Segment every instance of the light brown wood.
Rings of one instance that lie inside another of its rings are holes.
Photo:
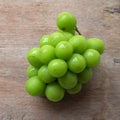
[[[0,0],[0,120],[120,120],[120,1],[118,0]],[[78,26],[81,33],[88,38],[93,37],[97,37],[103,39],[105,43],[105,51],[102,56],[101,63],[98,67],[94,69],[94,73],[93,78],[90,83],[85,86],[80,94],[72,96],[66,96],[62,102],[58,103],[52,103],[44,98],[40,97],[32,97],[25,92],[24,85],[27,78],[25,74],[26,68],[28,65],[26,58],[26,54],[28,50],[32,47],[39,45],[39,39],[42,35],[49,34],[57,30],[55,20],[58,13],[63,11],[68,11],[73,13],[77,18],[78,22]]]

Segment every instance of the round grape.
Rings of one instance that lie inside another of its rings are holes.
[[[96,67],[100,62],[100,56],[99,52],[93,49],[87,49],[84,53],[83,55],[86,61],[87,67]]]
[[[62,33],[58,32],[55,32],[51,34],[50,37],[50,44],[55,47],[60,41],[67,41],[67,39]]]
[[[87,46],[87,41],[84,36],[78,35],[76,35],[72,37],[69,41],[72,45],[75,53],[79,53],[80,54],[84,52],[86,50]]]
[[[26,72],[27,76],[30,78],[34,76],[37,76],[38,72],[38,69],[30,65],[27,69]]]
[[[84,70],[86,66],[86,62],[83,56],[79,54],[76,53],[75,52],[69,60],[68,63],[68,67],[71,71],[75,73],[79,73],[83,71]]]
[[[49,45],[44,45],[44,46],[40,48],[40,54],[39,58],[40,56],[40,60],[43,64],[47,64],[53,59],[55,59],[55,48],[53,46]]]
[[[30,49],[27,54],[27,59],[31,65],[37,68],[41,68],[39,67],[43,64],[40,62],[40,48],[35,47],[31,49]]]
[[[90,38],[92,39],[88,39],[87,43],[88,41],[88,49],[93,49],[97,50],[100,54],[102,54],[104,50],[104,42],[101,40],[97,38]]]
[[[56,46],[55,51],[55,53],[57,57],[58,58],[62,59],[67,60],[71,57],[73,52],[73,48],[71,44],[69,42],[65,41],[63,41],[59,42]]]
[[[45,45],[49,45],[50,43],[50,35],[44,35],[40,40],[39,42],[40,46],[41,47]]]
[[[41,80],[39,80],[37,76],[33,76],[35,77],[32,77],[28,80],[27,81],[25,86],[26,90],[30,95],[35,96],[40,96],[38,95],[43,96],[45,94],[45,90],[46,86]]]
[[[77,76],[76,74],[69,71],[63,76],[64,77],[58,78],[58,81],[61,87],[63,87],[65,89],[70,89],[75,87],[78,81]]]
[[[48,84],[45,91],[45,96],[46,94],[47,99],[53,102],[57,102],[61,101],[64,97],[65,90],[57,83],[55,82]]]
[[[48,64],[48,68],[49,72],[53,77],[58,77],[56,78],[61,77],[67,72],[67,64],[64,60],[60,59],[55,59],[49,62],[51,63]]]
[[[63,12],[59,14],[57,18],[57,24],[58,28],[64,31],[69,31],[67,32],[74,30],[75,26],[76,28],[76,23],[77,23],[76,19],[74,15],[68,12]]]
[[[39,79],[45,83],[49,83],[54,81],[56,78],[54,78],[54,77],[50,75],[48,68],[46,65],[44,65],[39,69],[38,74]]]

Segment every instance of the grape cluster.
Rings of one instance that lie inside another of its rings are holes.
[[[27,75],[30,78],[27,81],[25,86],[26,90],[30,95],[35,96],[46,96],[47,99],[53,102],[57,102],[63,99],[65,94],[65,93],[72,94],[76,94],[80,92],[82,88],[83,85],[89,82],[92,77],[92,68],[96,67],[100,62],[100,57],[104,50],[104,42],[101,40],[97,38],[93,38],[87,39],[82,35],[76,33],[76,26],[77,24],[76,17],[72,14],[68,12],[63,12],[58,15],[58,16],[56,21],[58,29],[58,31],[48,35],[45,35],[40,39],[39,44],[40,42],[40,47],[35,47],[29,50],[27,54],[27,59],[30,64],[26,71]]]

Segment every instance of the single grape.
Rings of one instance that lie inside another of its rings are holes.
[[[75,28],[77,23],[76,19],[74,15],[68,12],[63,12],[59,14],[57,18],[57,22],[56,20],[58,28],[64,31],[69,32],[73,30],[75,29],[73,28]]]
[[[71,44],[67,41],[62,41],[58,43],[55,48],[55,53],[57,57],[58,58],[62,59],[67,60],[71,57],[73,52],[73,48]]]
[[[51,63],[48,64],[48,68],[49,72],[53,77],[58,77],[56,78],[61,77],[67,72],[67,64],[64,60],[60,59],[55,59],[49,62]]]
[[[71,89],[75,87],[78,81],[77,76],[76,74],[69,71],[63,76],[64,77],[58,78],[58,81],[61,87],[63,87],[65,89]]]
[[[45,94],[45,90],[46,86],[41,80],[39,80],[37,76],[33,76],[35,77],[32,77],[28,80],[27,81],[25,86],[26,90],[30,95],[35,96],[40,96],[38,95],[43,96]]]
[[[40,61],[40,48],[35,47],[31,49],[30,49],[27,54],[27,59],[31,65],[37,68],[39,68],[42,64]]]
[[[72,95],[79,93],[82,89],[82,84],[78,82],[76,86],[74,88],[66,90],[68,91],[66,92]]]
[[[88,41],[88,49],[93,49],[97,50],[100,54],[102,54],[104,50],[104,42],[101,40],[97,38],[90,38],[92,39],[88,39],[87,43]]]
[[[83,56],[79,54],[75,53],[74,53],[70,59],[68,61],[68,67],[71,71],[75,73],[79,73],[83,71],[84,70],[86,66],[86,62]]]
[[[30,65],[27,69],[26,72],[27,76],[30,78],[34,76],[37,76],[38,72],[38,69]]]
[[[55,59],[55,48],[53,46],[49,45],[45,45],[41,47],[40,50],[40,54],[39,58],[40,56],[40,60],[43,64],[47,64],[53,59]]]
[[[87,41],[84,36],[78,35],[76,35],[72,37],[69,41],[72,45],[75,53],[79,53],[80,54],[84,52],[86,50],[87,46]]]
[[[40,46],[41,47],[45,45],[49,45],[50,43],[50,35],[44,35],[40,40],[39,42]]]
[[[39,69],[38,74],[39,79],[45,83],[49,83],[54,81],[56,78],[54,78],[54,77],[50,75],[48,68],[46,65],[44,65]]]
[[[55,82],[48,84],[45,91],[45,96],[46,94],[47,99],[53,102],[57,102],[61,101],[64,97],[65,90],[57,83]]]
[[[74,36],[73,35],[73,34],[69,32],[66,32],[62,30],[59,29],[57,30],[61,33],[66,37],[67,41]]]
[[[100,62],[100,56],[99,52],[93,49],[87,49],[84,53],[83,55],[86,61],[87,68],[88,67],[96,67]]]
[[[82,70],[82,72],[78,74],[78,78],[80,83],[85,84],[89,82],[91,80],[92,76],[92,69],[90,68],[86,68],[86,70],[85,68],[83,72]]]
[[[60,41],[67,41],[67,39],[62,33],[58,32],[55,32],[51,34],[50,37],[50,44],[55,47]]]

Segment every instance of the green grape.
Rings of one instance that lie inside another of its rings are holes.
[[[84,52],[86,50],[87,46],[87,41],[84,36],[78,35],[76,35],[72,37],[69,41],[72,45],[75,53],[79,53],[80,54]]]
[[[45,94],[45,90],[46,86],[41,80],[39,80],[37,76],[33,76],[35,77],[32,77],[28,80],[27,81],[25,86],[26,90],[30,95],[35,96],[40,96],[38,95],[43,96]]]
[[[67,64],[64,60],[60,59],[55,59],[49,62],[51,63],[48,64],[48,68],[49,72],[53,77],[58,77],[56,78],[61,77],[67,72]]]
[[[82,89],[82,84],[78,82],[76,86],[74,88],[66,90],[68,91],[66,92],[72,95],[79,93]]]
[[[79,54],[76,53],[75,52],[69,60],[68,63],[68,67],[71,71],[75,73],[79,73],[83,71],[84,70],[86,66],[86,62],[83,56]]]
[[[58,32],[55,32],[51,34],[50,37],[50,44],[55,47],[60,41],[67,41],[67,39],[62,33]]]
[[[39,68],[42,64],[40,61],[40,48],[35,47],[31,49],[30,49],[27,54],[27,59],[31,65],[37,68]]]
[[[67,60],[71,57],[73,52],[73,48],[71,44],[69,42],[65,41],[62,41],[58,43],[55,48],[55,53],[57,57],[58,58],[62,59]]]
[[[72,14],[68,12],[63,12],[59,14],[57,18],[57,22],[56,20],[58,28],[64,31],[69,32],[73,31],[76,26],[77,22],[75,16]]]
[[[93,49],[87,49],[84,53],[83,55],[86,61],[87,68],[88,67],[96,67],[100,62],[100,56],[99,52]]]
[[[101,40],[97,38],[90,38],[92,39],[88,39],[87,43],[88,41],[88,49],[93,49],[97,50],[100,54],[102,54],[104,50],[104,42]]]
[[[76,74],[69,71],[63,76],[64,77],[58,78],[58,81],[61,87],[63,87],[65,89],[71,89],[75,87],[78,81],[77,76]]]
[[[44,35],[40,40],[39,42],[40,46],[41,47],[45,45],[49,45],[50,43],[50,35]]]
[[[84,68],[84,72],[83,70],[80,74],[79,72],[78,78],[80,83],[85,84],[89,82],[91,80],[92,76],[92,69],[90,68],[86,68],[85,70]]]
[[[34,76],[37,76],[38,72],[38,69],[30,65],[27,69],[26,72],[27,76],[30,78]]]
[[[45,91],[45,96],[46,94],[47,99],[53,102],[57,102],[61,101],[64,97],[65,90],[57,83],[55,82],[48,84]]]
[[[39,79],[45,83],[49,83],[54,81],[56,78],[54,78],[54,77],[50,75],[48,68],[46,65],[44,65],[39,69],[38,74]]]
[[[61,33],[66,37],[67,41],[74,36],[73,35],[73,34],[69,32],[65,32],[65,31],[59,29],[58,31]]]
[[[48,64],[51,60],[55,58],[55,48],[53,46],[49,45],[45,45],[41,47],[40,52],[40,61],[44,64]]]

